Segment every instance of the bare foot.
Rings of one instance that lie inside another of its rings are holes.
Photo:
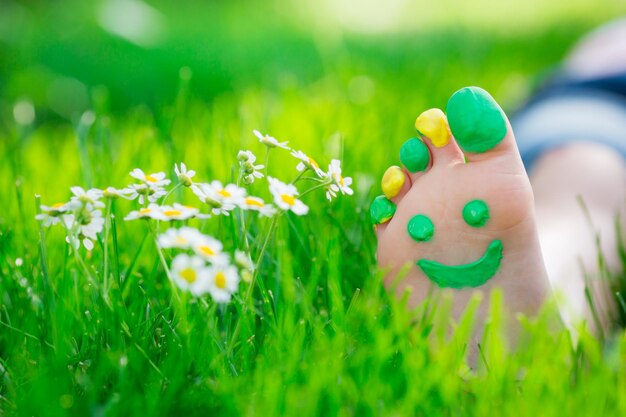
[[[454,296],[454,315],[459,316],[473,292],[478,290],[487,292],[496,287],[502,288],[508,312],[535,313],[541,305],[547,293],[548,283],[539,243],[535,219],[532,190],[506,116],[488,93],[476,86],[459,90],[451,98],[446,109],[447,117],[438,109],[428,110],[418,117],[415,125],[424,140],[412,138],[403,145],[399,157],[405,168],[393,167],[384,174],[382,186],[385,196],[378,197],[371,205],[372,220],[377,225],[378,247],[377,256],[380,267],[389,271],[385,282],[389,287],[403,267],[410,264],[410,269],[396,289],[401,292],[412,286],[410,304],[415,307],[432,291],[450,290]],[[484,305],[478,314],[484,317]]]

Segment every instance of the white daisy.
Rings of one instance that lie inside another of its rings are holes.
[[[246,151],[240,150],[237,155],[237,157],[238,161],[243,162],[249,162],[253,163],[256,161],[256,157],[251,151],[247,150]]]
[[[207,204],[211,207],[213,214],[220,214],[229,215],[227,213],[243,203],[246,193],[245,189],[238,187],[234,184],[230,184],[223,186],[221,182],[216,180],[211,182],[210,184],[202,183],[196,183],[191,188],[194,193],[202,202]]]
[[[201,240],[203,235],[196,229],[189,227],[182,227],[180,228],[170,228],[164,234],[159,235],[158,240],[159,247],[164,248],[170,248],[187,249],[191,248],[194,242]]]
[[[233,293],[237,292],[239,283],[239,276],[237,270],[237,268],[231,265],[217,265],[209,268],[210,274],[210,278],[208,282],[208,291],[211,295],[214,301],[218,303],[226,303],[230,301]]]
[[[199,209],[193,207],[187,206],[182,205],[175,202],[173,206],[163,206],[159,207],[160,211],[167,220],[186,220],[190,218],[194,217],[199,213]]]
[[[253,132],[257,137],[261,143],[265,145],[269,148],[273,148],[277,147],[282,148],[287,150],[291,150],[290,149],[287,145],[287,141],[284,142],[280,142],[275,138],[266,134],[266,135],[261,134],[258,130],[254,130]]]
[[[312,158],[308,156],[302,151],[297,151],[293,150],[290,154],[300,161],[296,167],[297,171],[302,172],[306,170],[306,169],[310,169],[314,171],[318,176],[318,177],[323,178],[325,174],[320,168],[318,163]]]
[[[131,211],[123,220],[127,221],[139,219],[152,219],[164,221],[167,221],[168,219],[163,213],[161,209],[157,204],[151,204],[147,207],[145,207],[138,210]]]
[[[215,264],[227,264],[229,260],[228,255],[222,252],[223,246],[221,242],[213,237],[202,234],[195,237],[191,242],[191,248],[196,254]]]
[[[166,190],[160,187],[153,187],[146,184],[131,184],[128,188],[129,190],[128,199],[133,200],[138,197],[138,201],[140,204],[144,204],[147,197],[148,202],[153,203],[159,199],[167,194]]]
[[[130,172],[130,176],[142,182],[151,187],[161,187],[166,186],[170,184],[170,180],[165,178],[165,173],[161,172],[158,173],[146,174],[139,168],[135,168],[134,170]]]
[[[93,241],[97,239],[97,233],[102,232],[105,221],[100,210],[96,209],[90,209],[86,206],[81,208],[75,213],[64,215],[63,220],[68,232],[66,239],[67,242],[77,249],[81,242],[87,250],[91,251],[94,246]]]
[[[85,191],[82,187],[78,186],[74,186],[70,188],[73,195],[70,200],[70,204],[73,208],[77,208],[82,205],[88,205],[88,208],[102,208],[106,205],[99,199],[103,197],[103,191],[95,188]]]
[[[327,180],[329,181],[329,185],[327,189],[326,196],[328,200],[332,200],[332,198],[336,197],[338,192],[340,192],[345,195],[351,195],[355,192],[349,187],[352,183],[352,177],[342,177],[341,160],[333,159],[329,165],[328,172],[326,175]]]
[[[103,196],[104,198],[113,199],[122,198],[127,199],[131,199],[130,196],[133,192],[131,189],[128,188],[118,189],[110,186],[103,190]]]
[[[274,202],[281,210],[290,210],[298,215],[304,215],[308,213],[309,208],[303,202],[296,198],[298,194],[297,188],[291,184],[286,184],[279,180],[268,176],[269,185],[269,189],[274,198]]]
[[[60,222],[61,216],[71,210],[70,203],[57,203],[50,206],[42,205],[40,206],[42,213],[35,216],[36,220],[42,221],[44,226],[47,227],[54,225]]]
[[[171,275],[173,280],[180,289],[191,292],[191,294],[197,297],[205,294],[208,290],[210,285],[210,281],[213,277],[212,271],[206,265],[203,259],[197,256],[190,256],[186,254],[179,254],[172,260]]]
[[[256,156],[250,151],[239,151],[237,158],[239,162],[240,166],[240,171],[246,184],[252,184],[256,178],[263,178],[264,174],[259,171],[264,169],[264,165],[253,165],[256,160]]]
[[[257,211],[261,215],[267,217],[272,217],[276,213],[276,209],[273,205],[265,203],[260,197],[249,196],[245,198],[243,203],[240,207],[247,210]]]
[[[193,170],[188,170],[185,164],[182,161],[180,164],[180,170],[177,164],[175,164],[175,172],[179,180],[184,186],[189,187],[193,184],[192,178],[197,173]]]

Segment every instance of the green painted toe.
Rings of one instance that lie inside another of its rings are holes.
[[[395,204],[391,201],[387,199],[384,195],[382,195],[375,198],[372,202],[370,206],[370,214],[371,220],[373,224],[382,224],[388,222],[393,216],[395,214],[396,208]]]
[[[427,168],[430,160],[430,155],[427,147],[419,138],[411,138],[403,144],[400,150],[400,159],[403,165],[412,173],[423,171]]]
[[[490,150],[500,143],[507,133],[507,127],[503,111],[488,92],[478,87],[465,87],[452,95],[448,102],[446,112],[450,129],[460,147],[465,151],[480,153]]]

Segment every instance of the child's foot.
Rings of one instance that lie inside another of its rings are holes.
[[[374,201],[371,208],[372,219],[377,225],[378,247],[377,256],[380,267],[389,270],[385,284],[390,285],[406,264],[411,265],[408,273],[398,286],[398,291],[403,291],[407,285],[412,287],[411,306],[417,305],[433,290],[446,287],[454,293],[454,314],[459,316],[474,291],[502,287],[506,306],[510,312],[535,313],[547,294],[547,278],[539,244],[535,220],[532,191],[506,116],[488,93],[476,86],[457,91],[451,98],[446,109],[448,124],[441,110],[431,109],[421,114],[415,126],[425,140],[411,139],[402,146],[398,156],[405,168],[391,167],[383,176],[382,187],[385,194]]]

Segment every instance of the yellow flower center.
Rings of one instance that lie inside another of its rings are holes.
[[[143,208],[139,210],[139,214],[142,215],[148,214],[148,213],[152,212],[152,209],[148,208]]]
[[[197,277],[196,271],[193,269],[188,267],[184,269],[180,272],[180,276],[186,281],[191,284],[192,283],[196,281]]]
[[[224,189],[222,189],[217,193],[224,197],[230,197],[233,195]]]
[[[250,198],[246,198],[245,201],[246,204],[250,206],[263,207],[264,207],[264,203],[261,201],[256,199]]]
[[[175,243],[180,245],[185,244],[187,243],[187,239],[181,236],[177,236],[175,239]]]
[[[295,203],[295,199],[293,196],[285,194],[283,194],[280,196],[282,201],[286,203],[290,206],[293,206]]]
[[[209,246],[203,245],[198,247],[199,251],[204,254],[208,256],[214,256],[215,254],[215,253]]]
[[[341,187],[344,187],[345,185],[344,180],[342,176],[340,176],[339,179],[339,183]]]
[[[166,210],[162,213],[168,217],[179,216],[183,213],[179,210]]]
[[[145,180],[152,183],[156,183],[158,180],[154,177],[151,175],[146,175],[145,178]]]
[[[66,204],[64,203],[57,203],[51,206],[53,209],[57,209],[62,207]]]
[[[220,271],[221,272],[217,272],[215,276],[215,283],[216,287],[222,289],[226,288],[226,278],[224,273]]]
[[[318,163],[313,159],[309,157],[308,159],[309,163],[313,168],[317,170],[319,167]]]

